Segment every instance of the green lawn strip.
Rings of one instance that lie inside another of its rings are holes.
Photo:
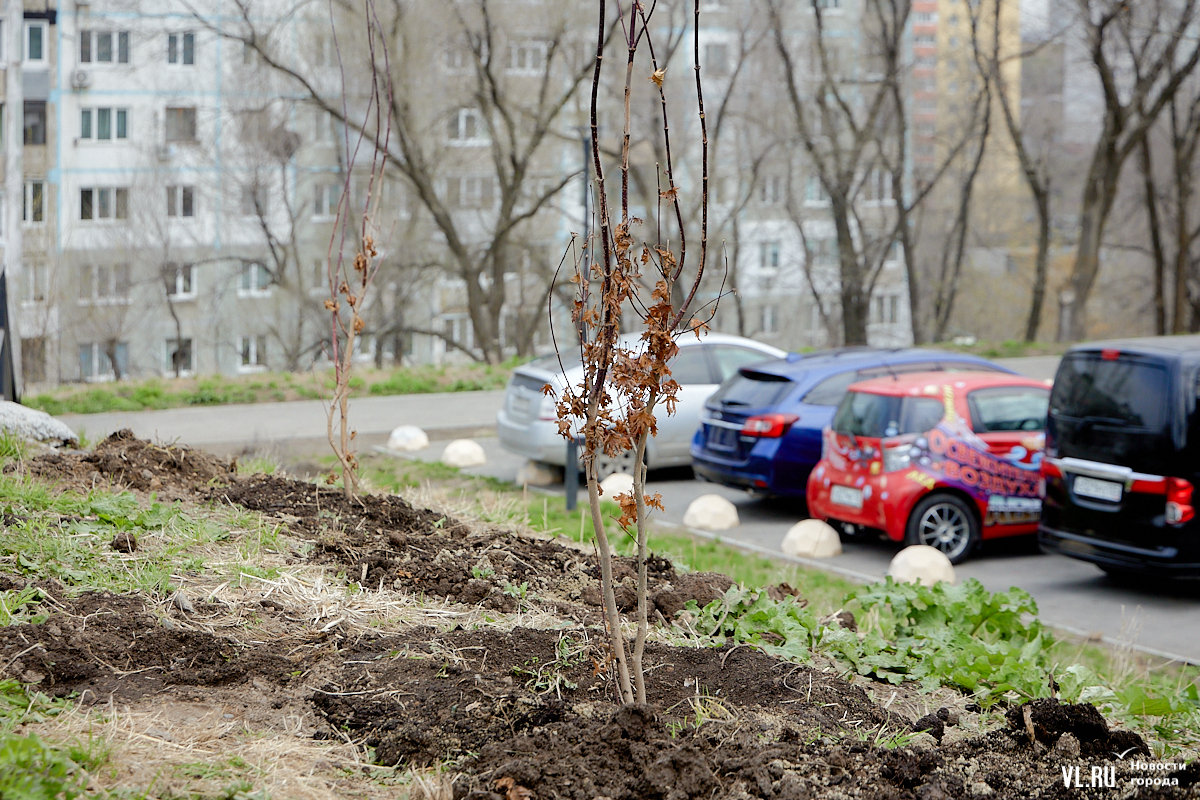
[[[259,373],[235,376],[214,375],[197,378],[155,378],[88,385],[66,385],[24,399],[25,404],[54,415],[166,409],[200,405],[245,404],[327,398],[332,394],[333,380],[331,373],[324,371],[317,373]],[[439,392],[460,392],[503,388],[512,370],[519,362],[514,359],[500,365],[472,364],[441,366],[430,365],[390,369],[358,368],[351,380],[352,396],[360,397]]]

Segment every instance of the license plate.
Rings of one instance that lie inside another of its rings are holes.
[[[832,503],[861,509],[863,500],[861,489],[837,485],[831,487],[830,499]]]
[[[709,429],[709,445],[714,449],[724,451],[733,451],[737,449],[739,439],[740,431],[735,429],[712,426]]]
[[[1120,502],[1123,495],[1123,484],[1116,482],[1096,479],[1085,476],[1077,476],[1073,483],[1073,489],[1076,495],[1091,498],[1105,500],[1111,502]]]

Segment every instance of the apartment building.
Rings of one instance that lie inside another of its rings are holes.
[[[546,308],[563,309],[567,294],[550,290],[550,281],[586,225],[581,177],[594,26],[588,4],[494,0],[488,17],[473,17],[465,4],[438,4],[392,28],[392,157],[382,175],[370,169],[352,123],[370,107],[370,73],[353,19],[331,26],[327,10],[288,0],[261,0],[243,20],[228,1],[25,0],[21,23],[21,144],[6,137],[7,164],[19,159],[21,216],[10,201],[8,214],[22,240],[20,264],[9,266],[25,381],[39,383],[306,368],[326,357],[329,262],[353,255],[365,207],[383,266],[366,307],[362,358],[424,362],[542,352],[551,344]],[[767,46],[744,51],[747,25],[767,30],[749,0],[706,0],[702,9],[702,59],[711,121],[728,90],[736,93],[723,140],[712,145],[709,303],[727,289],[715,325],[794,349],[838,343],[840,317],[837,239],[828,196],[804,152],[788,139],[777,70]],[[875,345],[901,345],[911,341],[907,278],[899,246],[882,253],[869,302],[868,338]],[[857,56],[863,45],[863,0],[828,0],[825,27],[850,85],[870,78],[871,64]],[[682,100],[673,119],[679,185],[692,194],[699,184],[696,122]],[[953,42],[922,50],[928,31],[946,32],[933,11],[921,11],[910,23],[918,115],[928,106],[923,58],[941,59]],[[875,167],[861,177],[860,220],[883,230],[892,218],[890,174]],[[603,99],[601,135],[610,147],[619,137],[619,92]],[[633,153],[643,175],[656,174],[652,140]],[[654,182],[645,182],[633,213],[642,216],[656,203]],[[918,117],[909,173],[927,157]],[[683,75],[690,48],[680,47],[668,73]],[[813,23],[799,8],[787,23],[800,32]],[[735,84],[741,59],[752,77]],[[349,214],[352,222],[343,235],[337,221]]]

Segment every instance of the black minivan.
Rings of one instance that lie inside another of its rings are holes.
[[[1087,343],[1070,348],[1059,365],[1050,399],[1042,473],[1046,487],[1038,538],[1043,549],[1091,562],[1113,575],[1137,573],[1200,578],[1200,519],[1196,518],[1194,488],[1200,485],[1200,417],[1197,402],[1200,391],[1200,335]]]

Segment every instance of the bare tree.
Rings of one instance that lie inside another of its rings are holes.
[[[647,507],[661,507],[658,496],[645,496],[645,447],[656,426],[655,411],[660,400],[671,414],[678,385],[671,377],[668,363],[677,351],[676,337],[698,327],[689,310],[702,280],[707,258],[708,144],[700,72],[699,43],[700,0],[693,0],[693,59],[699,128],[701,206],[697,256],[689,268],[682,237],[674,248],[658,236],[662,229],[653,218],[654,239],[639,245],[634,232],[643,222],[631,215],[629,198],[631,102],[635,70],[640,64],[658,90],[665,159],[661,167],[664,185],[653,208],[657,217],[682,218],[682,201],[673,163],[664,70],[655,53],[650,24],[651,10],[636,1],[621,21],[626,55],[619,191],[609,185],[599,142],[598,107],[607,20],[605,0],[600,0],[590,112],[598,228],[587,259],[579,262],[573,281],[577,290],[573,316],[582,333],[580,352],[585,374],[580,385],[566,388],[558,404],[559,426],[565,437],[581,431],[591,517],[600,558],[605,619],[618,675],[618,686],[623,703],[647,702],[642,660],[648,629],[648,583]],[[596,458],[601,452],[612,456],[633,449],[635,456],[632,494],[618,494],[623,526],[636,525],[638,572],[637,634],[631,649],[628,645],[616,605],[610,547],[601,510]],[[625,307],[629,306],[646,326],[638,349],[622,345],[618,335]],[[644,275],[655,283],[649,299],[643,301],[639,287]],[[681,303],[674,302],[676,281],[682,281]]]
[[[1103,102],[1102,120],[1082,190],[1079,243],[1070,279],[1059,297],[1061,307],[1057,337],[1061,341],[1082,339],[1086,334],[1086,304],[1098,272],[1105,227],[1117,195],[1122,166],[1141,144],[1153,124],[1200,62],[1200,40],[1191,33],[1196,21],[1197,0],[1148,0],[1134,4],[1123,0],[1076,0],[1089,58],[1100,82]]]
[[[507,296],[506,275],[512,272],[523,240],[539,240],[535,220],[575,175],[563,174],[554,147],[567,145],[557,132],[565,109],[591,67],[586,59],[574,59],[575,11],[564,5],[538,22],[538,34],[534,40],[524,36],[520,19],[503,13],[497,0],[476,0],[436,6],[393,3],[373,11],[390,52],[389,75],[376,74],[380,67],[363,62],[363,48],[344,41],[336,57],[355,81],[385,80],[396,88],[387,112],[395,135],[386,153],[389,170],[401,175],[431,226],[419,235],[439,237],[447,274],[455,278],[465,296],[479,357],[492,363],[502,360],[501,329]],[[240,20],[218,32],[255,50],[265,64],[282,75],[314,105],[356,130],[359,89],[353,81],[348,87],[346,104],[298,55],[274,47],[279,28],[292,24],[292,15],[282,13],[275,28],[265,25],[249,0],[233,0]],[[328,16],[350,31],[365,12],[348,4],[330,4]],[[460,342],[448,342],[466,351],[473,349]]]

